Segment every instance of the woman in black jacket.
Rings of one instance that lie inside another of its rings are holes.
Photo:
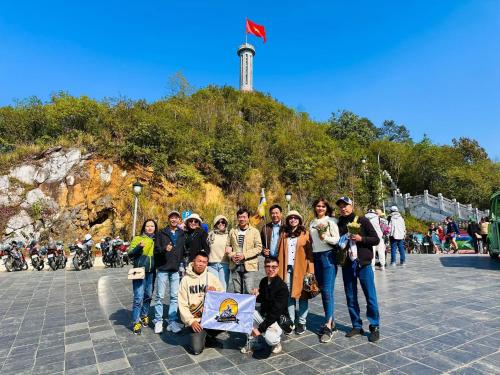
[[[199,251],[203,251],[207,253],[207,256],[210,252],[210,249],[208,241],[208,234],[201,228],[202,220],[198,214],[193,213],[188,217],[186,219],[185,246],[184,258],[187,258],[187,263],[185,266],[187,267],[188,263],[193,261],[194,257]]]
[[[338,223],[340,238],[339,245],[343,242],[343,238],[348,237],[346,246],[349,248],[349,256],[345,264],[342,268],[342,272],[347,304],[353,328],[345,337],[351,337],[364,334],[357,294],[357,288],[358,278],[367,302],[367,317],[370,323],[369,327],[370,331],[369,342],[379,341],[379,329],[380,317],[375,286],[373,269],[371,263],[373,256],[373,246],[378,245],[380,240],[370,221],[363,217],[357,217],[353,211],[352,200],[347,197],[341,197],[336,203],[340,211],[340,217]],[[359,223],[359,229],[354,230],[355,224],[349,233],[349,223]]]

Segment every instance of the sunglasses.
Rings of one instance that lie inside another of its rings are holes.
[[[190,219],[186,222],[189,223],[196,223],[199,222],[195,219]]]
[[[226,225],[228,224],[224,221],[219,221],[215,224],[217,225],[224,224],[222,225]]]
[[[295,216],[290,216],[288,220],[295,220],[300,221],[300,219],[299,218]]]
[[[278,266],[265,265],[265,268],[273,269],[277,269],[280,267]]]

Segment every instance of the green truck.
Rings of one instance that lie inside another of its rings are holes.
[[[490,202],[490,223],[488,231],[487,244],[490,257],[496,259],[499,257],[500,253],[500,191],[499,191],[492,195]]]

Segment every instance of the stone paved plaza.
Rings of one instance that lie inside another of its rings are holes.
[[[245,341],[241,335],[222,335],[223,349],[207,349],[199,356],[192,356],[183,348],[187,337],[170,333],[155,335],[151,329],[145,329],[142,336],[132,336],[128,326],[131,303],[131,286],[124,269],[96,269],[84,271],[0,272],[0,374],[7,374],[173,374],[316,374],[320,373],[339,374],[489,374],[500,373],[500,300],[498,291],[500,283],[500,262],[492,261],[488,256],[460,255],[411,255],[406,268],[398,267],[375,273],[382,318],[381,339],[377,344],[368,343],[367,337],[345,338],[343,333],[350,327],[341,278],[337,277],[335,314],[339,331],[330,344],[320,344],[315,333],[321,322],[321,302],[318,296],[311,303],[307,335],[286,337],[281,354],[271,355],[267,352],[241,354],[237,348]]]

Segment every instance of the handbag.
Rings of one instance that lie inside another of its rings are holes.
[[[138,267],[130,269],[129,268],[128,275],[128,279],[131,280],[141,280],[145,278],[145,267]]]
[[[337,246],[335,250],[335,258],[336,264],[342,267],[347,263],[349,249],[349,245],[344,248],[343,249]]]
[[[303,292],[305,292],[307,299],[311,299],[315,297],[320,293],[320,289],[318,283],[314,274],[312,273],[306,273],[304,277],[303,290]]]

